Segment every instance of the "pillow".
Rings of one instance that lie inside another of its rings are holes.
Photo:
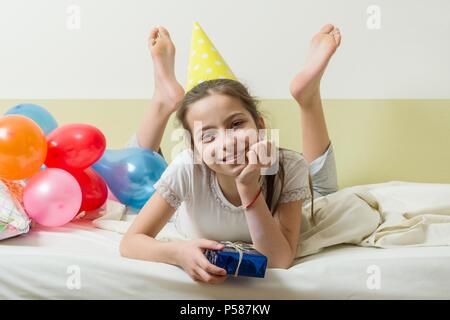
[[[21,181],[17,182],[0,179],[0,240],[13,237],[28,232],[30,227],[31,221],[24,211],[22,199],[23,199],[23,193],[24,183]]]

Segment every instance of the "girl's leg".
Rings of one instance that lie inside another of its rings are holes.
[[[295,76],[290,85],[291,94],[300,106],[301,112],[301,121],[303,148],[303,155],[307,162],[311,163],[325,152],[331,143],[327,129],[323,111],[320,93],[320,80],[331,57],[339,45],[341,40],[339,29],[328,23],[315,35],[311,41],[311,47],[303,70]]]
[[[160,146],[164,131],[170,116],[176,109],[176,103],[182,99],[184,95],[184,89],[176,79],[174,70],[175,56],[175,47],[171,39],[168,31],[162,27],[158,27],[151,30],[148,44],[152,57],[154,68],[155,89],[153,97],[141,123],[137,132],[137,138],[140,146],[146,148],[156,151],[160,150]]]

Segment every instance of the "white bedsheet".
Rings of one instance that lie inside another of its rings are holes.
[[[0,242],[0,298],[65,299],[79,298],[86,299],[291,299],[408,299],[450,299],[450,216],[450,185],[394,182],[381,184],[356,186],[316,200],[315,206],[318,222],[317,226],[312,226],[309,217],[304,217],[298,258],[290,269],[268,269],[265,278],[229,277],[221,286],[196,283],[179,267],[161,263],[140,261],[122,258],[118,249],[122,234],[128,227],[133,216],[124,215],[124,206],[113,202],[108,203],[107,214],[94,221],[83,220],[58,228],[35,227],[27,234]],[[169,241],[181,237],[171,221],[158,235],[156,239]]]
[[[316,198],[314,202],[314,220],[310,213],[310,202],[303,209],[299,243],[296,258],[300,258],[318,252],[324,248],[339,244],[352,244],[369,247],[389,248],[411,246],[450,246],[450,184],[422,183],[394,181],[384,183],[360,185],[342,189],[329,195]],[[126,214],[126,206],[114,201],[109,201],[104,215],[93,222],[99,228],[120,233],[125,233],[136,214]],[[185,239],[175,228],[164,228],[155,238],[167,241]]]
[[[229,277],[222,285],[211,285],[196,283],[179,267],[160,263],[140,261],[121,258],[118,249],[121,233],[95,228],[89,220],[54,229],[35,227],[28,234],[0,242],[0,299],[22,298],[33,299],[240,299],[404,299],[450,299],[450,247],[412,247],[385,249],[341,245],[332,247],[313,255],[296,260],[296,265],[287,270],[277,269],[268,269],[265,278]],[[367,282],[374,269],[380,273],[380,289],[369,289]],[[66,283],[72,284],[77,273],[80,277],[80,288],[69,288]]]

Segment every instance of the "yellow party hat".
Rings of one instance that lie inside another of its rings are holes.
[[[230,79],[237,80],[235,76],[227,64],[198,23],[195,21],[192,32],[191,44],[186,91],[188,91],[198,84],[206,80],[221,79]]]

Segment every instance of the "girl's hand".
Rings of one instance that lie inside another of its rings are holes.
[[[200,239],[180,241],[180,244],[177,256],[178,263],[188,274],[192,279],[199,282],[203,282],[211,284],[219,284],[223,282],[227,279],[227,273],[225,269],[216,266],[210,263],[204,255],[205,249],[223,250],[224,245],[212,240]]]
[[[261,168],[270,167],[274,162],[275,154],[274,145],[271,141],[267,140],[264,140],[257,142],[250,146],[249,150],[246,154],[246,166],[244,167],[236,178],[236,183],[238,190],[249,189],[254,189],[259,187],[259,179],[261,175]]]

